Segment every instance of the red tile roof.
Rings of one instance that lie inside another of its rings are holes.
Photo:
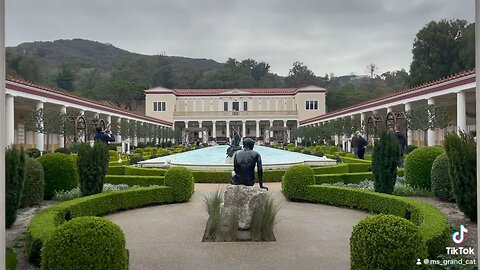
[[[8,76],[7,75],[6,82],[6,88],[9,89],[8,83],[15,83],[35,88],[42,90],[65,97],[72,98],[78,101],[83,101],[87,103],[82,103],[83,106],[90,107],[100,108],[108,111],[123,114],[127,117],[127,116],[134,117],[145,120],[165,125],[172,125],[171,122],[139,114],[129,111],[107,104],[103,103],[99,101],[83,97],[70,92],[66,92],[55,88],[41,85]],[[91,106],[92,103],[98,106]]]
[[[429,87],[437,85],[457,79],[471,75],[475,74],[475,70],[473,68],[472,70],[468,70],[458,73],[450,75],[440,79],[435,80],[412,87],[405,90],[394,93],[363,102],[344,108],[333,111],[323,115],[321,115],[301,121],[300,122],[301,125],[316,121],[321,119],[328,118],[335,115],[343,113],[356,108],[361,107],[364,105],[372,105],[367,107],[372,107],[378,105],[374,103],[384,100],[390,99],[390,98],[410,93],[423,90]]]

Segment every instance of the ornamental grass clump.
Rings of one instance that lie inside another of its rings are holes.
[[[251,221],[251,229],[252,241],[274,241],[276,240],[273,232],[273,228],[276,223],[276,218],[280,207],[275,201],[272,196],[268,196],[263,204],[258,204],[256,209],[254,210]]]

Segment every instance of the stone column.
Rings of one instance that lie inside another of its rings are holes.
[[[215,141],[216,137],[216,132],[217,134],[216,125],[216,121],[212,121],[212,137]]]
[[[387,107],[386,110],[387,110],[387,114],[393,111],[392,107]]]
[[[256,138],[260,137],[260,133],[259,120],[255,120],[256,124]]]
[[[230,139],[230,123],[227,119],[226,124],[226,136],[229,141]]]
[[[189,121],[185,121],[185,142],[187,143],[189,142],[189,138],[187,128],[188,130],[188,125]]]
[[[460,131],[466,131],[467,126],[466,123],[466,101],[465,92],[461,91],[457,93],[457,130]]]
[[[365,118],[365,113],[361,113],[360,116],[360,128],[362,132],[365,132],[366,128],[365,129],[366,125]]]
[[[247,133],[246,132],[246,121],[244,120],[242,120],[242,137],[246,137]]]
[[[273,141],[270,139],[273,139],[273,130],[270,129],[270,127],[273,127],[274,120],[269,120],[270,125],[269,130],[269,135],[268,133],[269,137],[269,142]]]
[[[171,126],[172,131],[176,131],[175,130],[175,120],[172,124],[172,128]],[[172,139],[172,143],[175,143],[176,142],[175,137]],[[174,132],[172,133],[175,134]]]
[[[14,103],[14,96],[10,95],[6,95],[5,98],[5,127],[6,135],[5,140],[6,138],[5,144],[6,146],[10,146],[14,144],[15,144],[15,124]]]
[[[118,143],[122,143],[122,153],[124,153],[124,147],[123,145],[121,132],[120,127],[121,123],[121,119],[119,116],[117,119],[117,131],[120,130],[120,132],[119,133],[114,136],[116,136],[116,140]]]
[[[407,126],[407,143],[408,145],[412,145],[413,143],[413,131],[409,129],[408,128]],[[405,103],[405,113],[411,110],[412,108],[411,103]]]
[[[40,150],[40,151],[44,151],[44,134],[42,133],[37,132],[36,135],[36,148]],[[44,102],[40,101],[39,100],[36,104],[36,109],[37,111],[44,108]],[[38,124],[43,128],[44,123],[42,122]]]
[[[58,138],[59,140],[59,146],[60,148],[64,148],[65,146],[65,140],[64,135],[60,133]],[[60,113],[64,115],[66,115],[67,111],[67,110],[66,106],[61,106],[60,109]]]
[[[434,146],[436,145],[435,130],[433,130],[429,129],[427,132],[428,142],[427,146]],[[435,100],[433,98],[429,98],[427,101],[427,102],[429,105],[433,105],[435,104]]]

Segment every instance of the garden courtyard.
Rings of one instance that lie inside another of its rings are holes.
[[[137,165],[140,160],[201,150],[179,146],[138,148],[131,156],[120,156],[114,151],[109,152],[97,144],[71,151],[62,150],[36,157],[36,151],[27,151],[28,163],[23,194],[36,200],[22,203],[17,220],[7,232],[9,244],[17,253],[17,269],[84,269],[86,264],[91,269],[140,269],[371,269],[415,269],[417,259],[473,261],[474,256],[447,256],[446,247],[454,246],[451,236],[462,224],[469,230],[461,246],[476,247],[476,222],[454,192],[456,188],[448,173],[449,166],[435,164],[451,150],[450,146],[411,148],[405,159],[405,168],[397,168],[395,156],[388,152],[388,138],[381,137],[374,150],[361,159],[334,147],[320,146],[289,146],[283,150],[336,160],[336,165],[320,166],[298,165],[264,171],[264,182],[279,208],[271,225],[276,241],[266,242],[202,242],[209,216],[205,202],[206,198],[219,190],[224,190],[230,180],[230,171],[214,170],[192,170],[184,167],[158,168],[143,168]],[[457,136],[456,147],[460,149],[472,141]],[[393,168],[390,175],[378,171],[378,165]],[[20,164],[22,152],[18,150],[14,156]],[[101,157],[110,154],[110,162]],[[460,269],[474,269],[465,265]],[[271,148],[284,148],[273,144]]]

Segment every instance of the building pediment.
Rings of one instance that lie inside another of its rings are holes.
[[[227,90],[226,90],[220,93],[220,95],[241,95],[250,94],[252,93],[244,90],[238,89],[229,89]]]

